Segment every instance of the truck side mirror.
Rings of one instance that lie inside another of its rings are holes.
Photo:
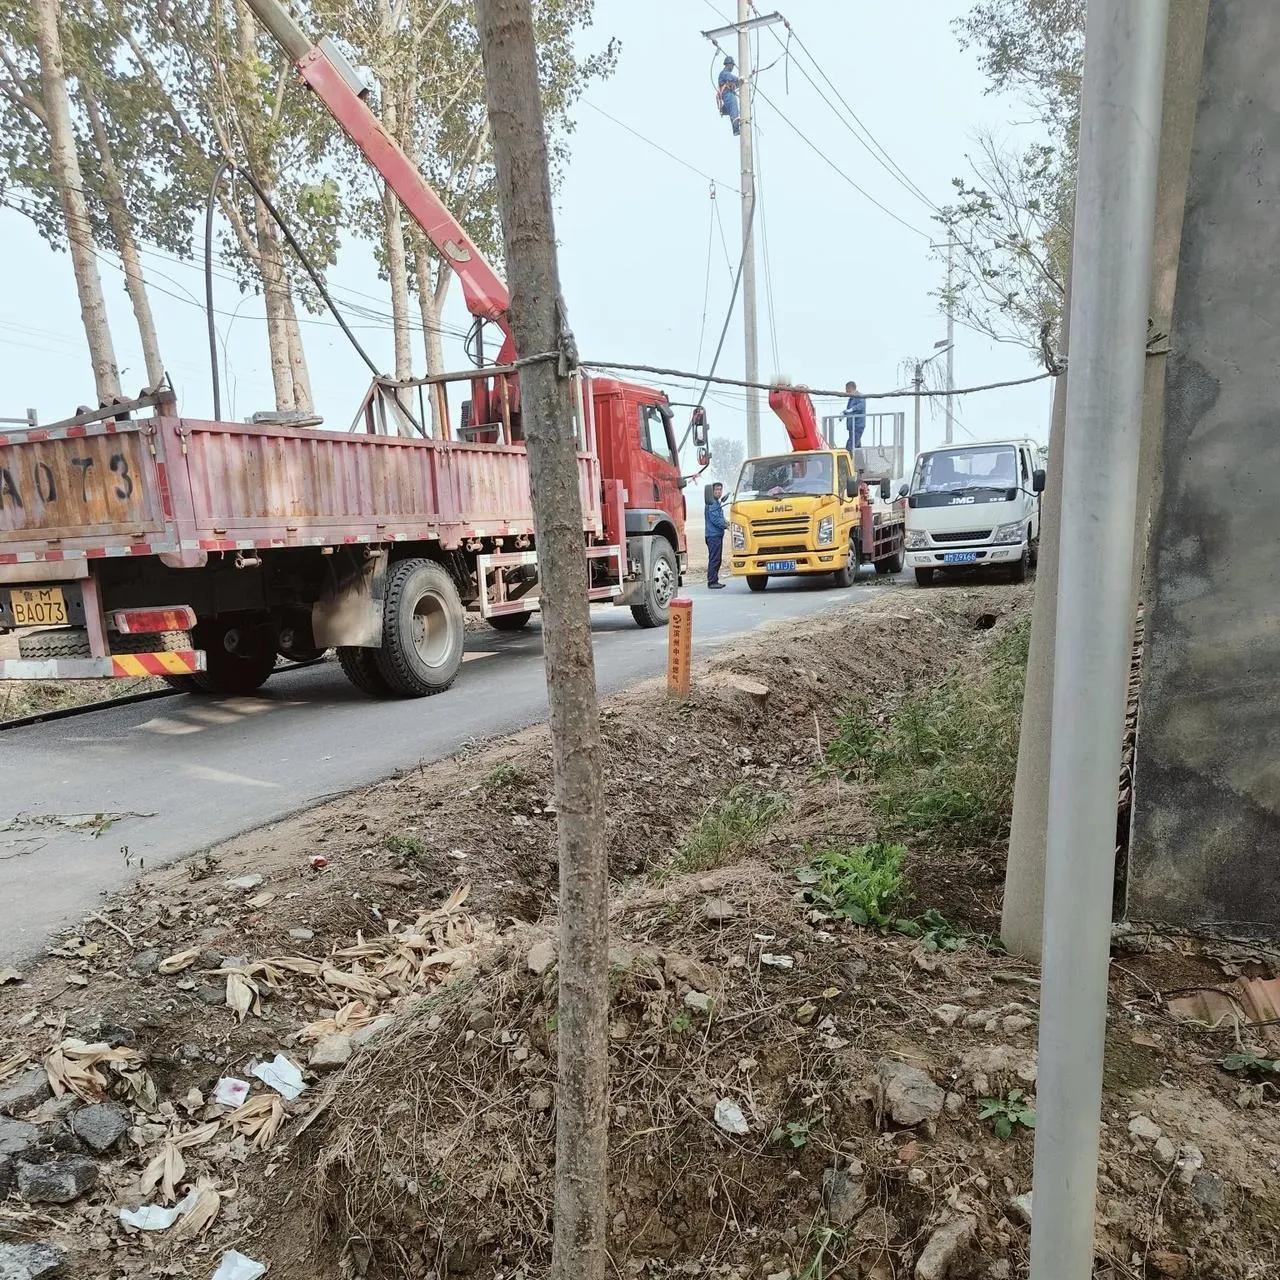
[[[1032,474],[1032,483],[1033,491],[1038,494],[1043,493],[1046,487],[1046,472],[1042,469],[1035,469]]]
[[[691,429],[693,441],[698,450],[700,463],[703,463],[703,454],[708,462],[711,456],[709,448],[709,429],[705,409],[699,407],[694,410],[691,420]]]
[[[909,483],[903,482],[900,486],[898,492],[898,498],[906,498],[909,493]]]
[[[892,491],[891,481],[888,477],[881,480],[880,489],[881,500],[887,502],[891,499]]]
[[[846,480],[845,491],[845,496],[849,499],[853,499],[858,496],[859,488],[858,482],[856,478],[851,477]]]

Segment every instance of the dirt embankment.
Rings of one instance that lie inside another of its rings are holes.
[[[884,836],[887,821],[872,773],[830,768],[832,742],[862,739],[847,713],[885,724],[957,666],[979,679],[1026,604],[1023,591],[896,592],[811,622],[765,630],[699,668],[695,697],[680,704],[649,685],[604,706],[609,854],[614,873],[611,1152],[614,1259],[619,1275],[1005,1277],[1026,1274],[1038,984],[1034,972],[988,948],[1001,873],[999,849],[940,837]],[[68,1276],[207,1276],[230,1247],[270,1264],[272,1277],[545,1275],[549,1250],[555,1042],[555,836],[545,729],[536,728],[376,786],[144,879],[22,981],[0,988],[0,1093],[28,1081],[0,1234],[15,1249],[66,1248]],[[1220,1070],[1233,1036],[1175,1023],[1161,989],[1224,981],[1223,969],[1268,974],[1259,952],[1224,955],[1150,939],[1117,963],[1113,982],[1098,1249],[1102,1274],[1251,1280],[1274,1272],[1278,1213],[1270,1087]],[[76,1036],[138,1054],[96,1066],[126,1132],[101,1155],[86,1155],[78,1102],[39,1097],[50,1070],[88,1095],[74,1045],[33,1071],[52,1047]],[[142,1234],[121,1224],[117,1209],[164,1200],[195,1190],[203,1204],[166,1231]],[[280,1052],[304,1069],[309,1088],[287,1103],[250,1073]],[[63,1164],[62,1177],[97,1180],[62,1207],[29,1194]],[[212,1101],[221,1077],[250,1081],[253,1093],[239,1110]],[[889,877],[872,891],[861,867],[884,856]],[[942,771],[929,784],[954,804],[955,775]]]

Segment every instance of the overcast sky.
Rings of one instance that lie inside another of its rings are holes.
[[[700,33],[729,14],[730,0],[597,0],[597,23],[585,44],[622,41],[617,75],[591,88],[577,111],[572,163],[558,197],[561,269],[570,318],[584,357],[705,370],[730,299],[731,271],[714,217],[706,174],[719,180],[718,208],[733,265],[739,253],[738,146],[712,98],[719,57]],[[930,209],[875,161],[799,72],[814,67],[794,45],[793,56],[761,72],[756,118],[759,135],[760,367],[766,378],[776,373],[815,387],[840,387],[851,377],[870,392],[903,386],[903,358],[929,354],[946,329],[934,296],[945,270],[928,245],[938,230]],[[986,95],[972,54],[960,50],[950,25],[969,0],[785,0],[782,10],[819,64],[890,156],[931,201],[944,204],[982,127],[1025,142],[1025,110]],[[19,416],[31,405],[47,421],[95,398],[68,257],[49,250],[21,214],[0,209],[0,245],[6,286],[0,296],[0,416]],[[211,400],[200,269],[153,253],[146,257],[164,355],[186,414],[208,416]],[[273,407],[261,297],[240,295],[222,267],[215,300],[234,417]],[[303,323],[318,408],[332,427],[348,426],[368,379],[364,368],[327,315]],[[1048,382],[958,400],[957,439],[1047,435]],[[390,366],[389,299],[366,246],[352,237],[331,277],[341,296],[379,314],[348,317],[377,359]],[[1028,353],[957,330],[957,386],[1021,377],[1037,371]],[[120,271],[102,266],[124,389],[138,389],[146,379]],[[746,435],[742,393],[718,389],[708,402],[714,434]],[[733,378],[744,374],[740,309],[732,323],[718,372]],[[924,445],[942,439],[941,404],[924,410]],[[784,448],[786,434],[764,409],[763,447]],[[767,32],[759,40],[762,68],[784,52]],[[455,288],[445,323],[462,327],[468,320]],[[606,112],[671,153],[670,157],[600,113]],[[672,399],[688,400],[687,388],[672,384]],[[453,343],[446,353],[461,368],[461,352]],[[710,239],[710,284],[703,321]],[[860,195],[837,170],[866,190]]]

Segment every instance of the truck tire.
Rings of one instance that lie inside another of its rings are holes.
[[[664,537],[654,537],[648,579],[644,585],[643,602],[630,609],[637,624],[645,629],[666,626],[669,620],[670,603],[677,591],[679,580],[679,569],[675,550]]]
[[[1030,551],[1028,545],[1024,550],[1020,559],[1011,565],[1009,571],[1009,582],[1016,584],[1022,583],[1027,580],[1030,562]]]
[[[902,550],[899,550],[891,556],[875,562],[876,572],[881,575],[897,574],[902,571],[904,563]]]
[[[22,659],[44,660],[62,658],[88,658],[92,656],[87,630],[78,628],[58,628],[32,632],[19,638],[19,654]],[[184,650],[192,647],[189,633],[181,631],[132,635],[111,633],[108,638],[113,654],[133,654]]]
[[[343,646],[337,649],[338,662],[343,673],[351,684],[361,692],[373,698],[388,698],[393,691],[378,669],[375,649]]]
[[[844,565],[833,573],[833,583],[838,588],[847,588],[852,584],[856,576],[858,563],[858,549],[856,543],[851,536],[847,556]]]
[[[748,575],[746,579],[749,590],[753,592],[762,592],[766,590],[768,581],[768,574],[755,574]]]
[[[274,628],[262,618],[228,615],[199,623],[194,634],[196,648],[205,650],[206,670],[188,677],[177,677],[182,683],[175,687],[221,696],[239,696],[254,692],[262,686],[274,671],[277,657],[277,641]]]
[[[491,628],[500,632],[517,632],[527,627],[533,616],[533,612],[525,612],[521,613],[502,614],[489,617],[486,620]]]
[[[387,573],[382,648],[374,651],[376,666],[394,696],[423,697],[446,691],[454,682],[462,663],[465,637],[464,612],[456,584],[440,564],[426,559],[409,559],[395,563]]]
[[[930,586],[934,581],[936,571],[932,568],[923,568],[917,567],[914,572],[917,586],[922,587]]]

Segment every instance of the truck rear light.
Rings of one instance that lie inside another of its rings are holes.
[[[114,630],[126,635],[158,633],[168,631],[190,631],[196,624],[196,614],[189,606],[174,606],[165,608],[124,610],[116,611],[113,615]]]

